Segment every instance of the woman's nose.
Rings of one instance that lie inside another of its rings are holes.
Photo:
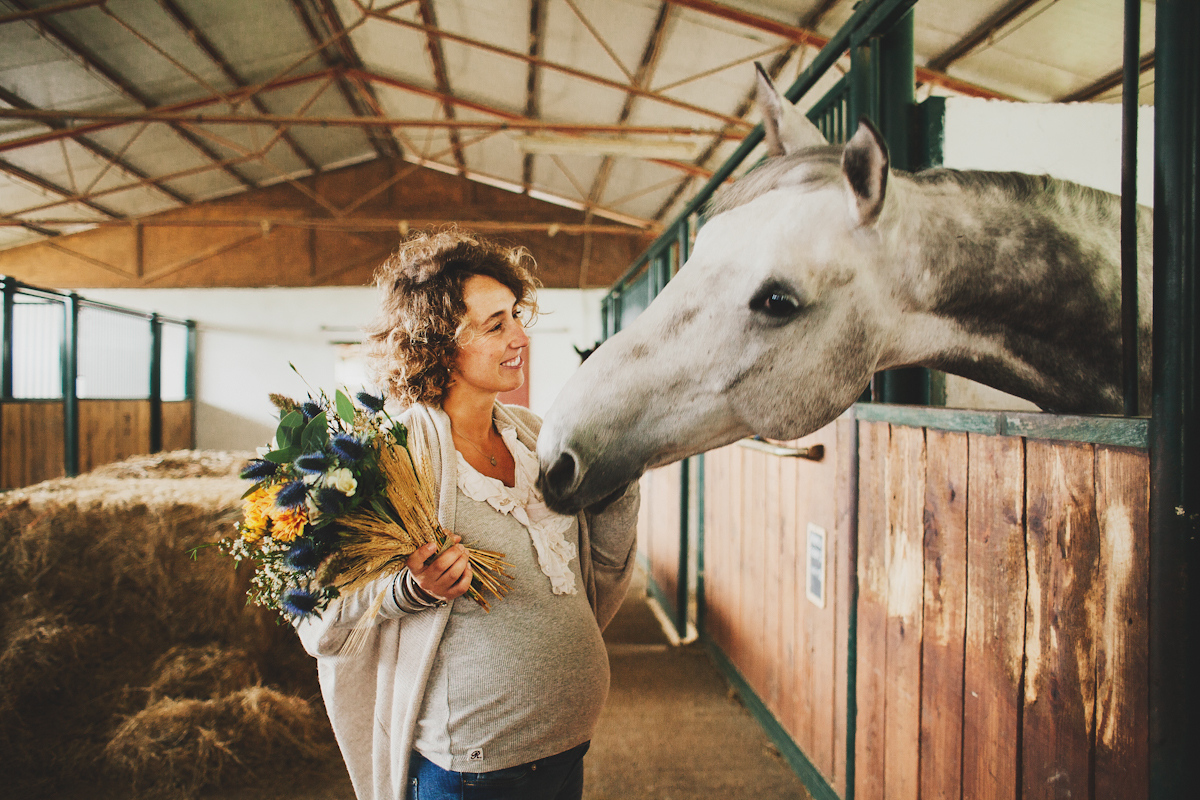
[[[530,340],[526,332],[524,325],[518,321],[514,338],[512,344],[513,347],[519,348],[528,346]]]

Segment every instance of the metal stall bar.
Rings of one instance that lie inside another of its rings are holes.
[[[61,346],[61,367],[63,411],[64,472],[67,477],[73,477],[79,474],[79,409],[77,387],[78,361],[78,328],[80,301],[78,294],[70,293],[67,297],[64,308],[62,341]]]
[[[1138,272],[1137,221],[1138,214],[1137,193],[1137,144],[1141,11],[1141,0],[1125,0],[1122,103],[1121,218],[1121,293],[1123,356],[1122,362],[1123,388],[1123,410],[1126,417],[1137,416],[1139,409],[1138,301],[1137,294]]]
[[[162,321],[158,314],[151,314],[149,321],[151,336],[150,341],[149,412],[149,444],[151,453],[160,452],[163,448],[162,387]]]
[[[3,347],[0,359],[0,400],[6,401],[11,399],[13,394],[13,347],[14,325],[13,321],[15,297],[19,283],[10,277],[3,277]]]
[[[1155,149],[1153,390],[1151,442],[1149,637],[1150,798],[1170,800],[1194,797],[1200,774],[1196,753],[1200,740],[1200,681],[1196,680],[1195,665],[1200,662],[1200,498],[1200,396],[1196,379],[1200,372],[1200,241],[1196,224],[1200,215],[1200,90],[1200,6],[1193,0],[1159,0],[1156,9]]]

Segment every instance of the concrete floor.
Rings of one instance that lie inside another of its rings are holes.
[[[671,647],[647,601],[643,576],[639,577],[618,614],[605,633],[612,673],[610,694],[586,761],[585,800],[694,800],[701,797],[729,800],[810,800],[804,786],[740,702],[700,644]]]

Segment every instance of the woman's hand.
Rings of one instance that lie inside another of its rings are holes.
[[[473,577],[466,548],[460,545],[461,537],[452,534],[454,544],[441,553],[437,555],[437,545],[432,543],[421,546],[408,557],[407,566],[417,585],[423,592],[436,600],[451,601],[468,592]]]

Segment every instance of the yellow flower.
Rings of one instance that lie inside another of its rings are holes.
[[[245,525],[240,529],[241,537],[246,543],[251,544],[258,542],[266,532],[265,527],[256,526],[252,527]]]
[[[244,520],[247,527],[261,530],[265,530],[269,520],[270,512],[274,506],[275,498],[282,486],[277,484],[264,488],[257,489],[246,498],[243,505]]]
[[[302,507],[294,509],[273,509],[271,514],[272,526],[272,534],[275,539],[284,542],[291,542],[302,533],[304,527],[308,520],[307,509]]]

